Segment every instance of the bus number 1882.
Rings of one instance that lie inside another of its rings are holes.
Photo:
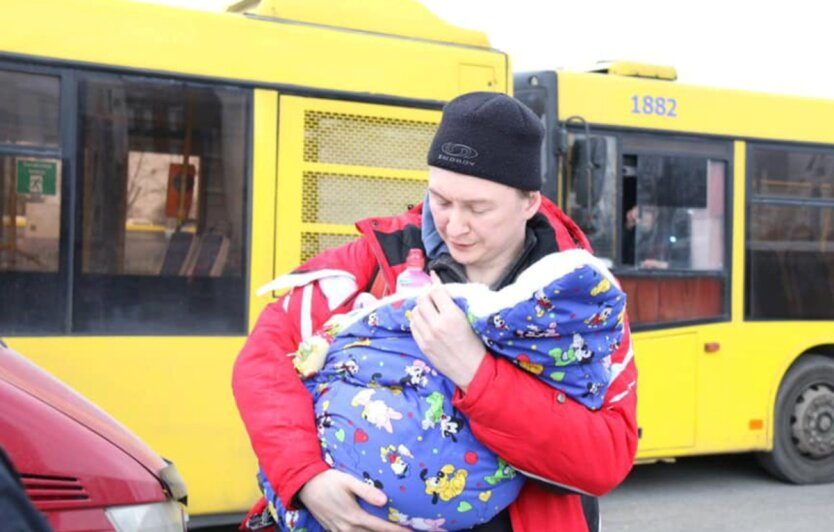
[[[631,114],[653,115],[673,118],[677,118],[677,100],[674,98],[656,97],[649,95],[639,96],[634,94],[631,98],[632,104]]]

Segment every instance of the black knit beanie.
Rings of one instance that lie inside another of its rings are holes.
[[[460,96],[447,103],[444,108],[441,122],[428,153],[428,165],[496,182],[526,191],[538,191],[542,187],[541,164],[541,150],[544,128],[536,115],[521,102],[507,95],[493,92],[472,92]]]

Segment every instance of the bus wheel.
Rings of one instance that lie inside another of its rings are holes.
[[[768,472],[780,479],[797,484],[821,483],[834,481],[834,360],[820,355],[808,355],[803,357],[791,368],[780,387],[777,398],[774,423],[774,447],[772,452],[758,454],[759,461]]]

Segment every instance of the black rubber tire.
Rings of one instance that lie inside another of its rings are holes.
[[[756,454],[759,462],[770,474],[784,481],[796,484],[816,484],[834,481],[834,429],[830,422],[832,414],[831,400],[834,396],[834,360],[821,355],[810,354],[802,357],[792,366],[780,386],[775,407],[774,426],[774,446],[772,452]],[[810,428],[826,442],[815,453],[803,450],[799,440],[794,433],[795,426]],[[802,411],[808,412],[804,397],[815,396],[813,413],[819,414],[813,422],[810,415],[795,417],[796,413]]]

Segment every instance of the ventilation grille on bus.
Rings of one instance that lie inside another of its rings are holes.
[[[414,172],[427,171],[426,154],[437,126],[436,122],[420,121],[378,116],[308,110],[305,114],[304,149],[304,163],[335,165],[342,167],[328,172],[320,167],[308,167],[303,173],[302,208],[302,223],[307,226],[302,234],[301,260],[305,261],[324,250],[354,240],[355,234],[327,233],[309,225],[320,224],[343,227],[344,233],[350,232],[356,221],[372,216],[387,216],[399,214],[422,201],[425,190],[425,180],[414,178]]]
[[[411,179],[387,178],[367,176],[305,172],[302,211],[302,222],[307,223],[318,223],[351,225],[358,220],[371,216],[390,216],[399,214],[422,201],[426,186],[425,182]]]
[[[27,494],[38,509],[43,510],[58,508],[65,508],[69,506],[82,505],[91,498],[78,479],[69,477],[58,477],[22,474],[21,479]]]
[[[305,115],[305,131],[304,158],[305,162],[312,162],[416,170],[426,170],[426,155],[437,125],[433,123],[383,117],[313,111],[307,111]]]

